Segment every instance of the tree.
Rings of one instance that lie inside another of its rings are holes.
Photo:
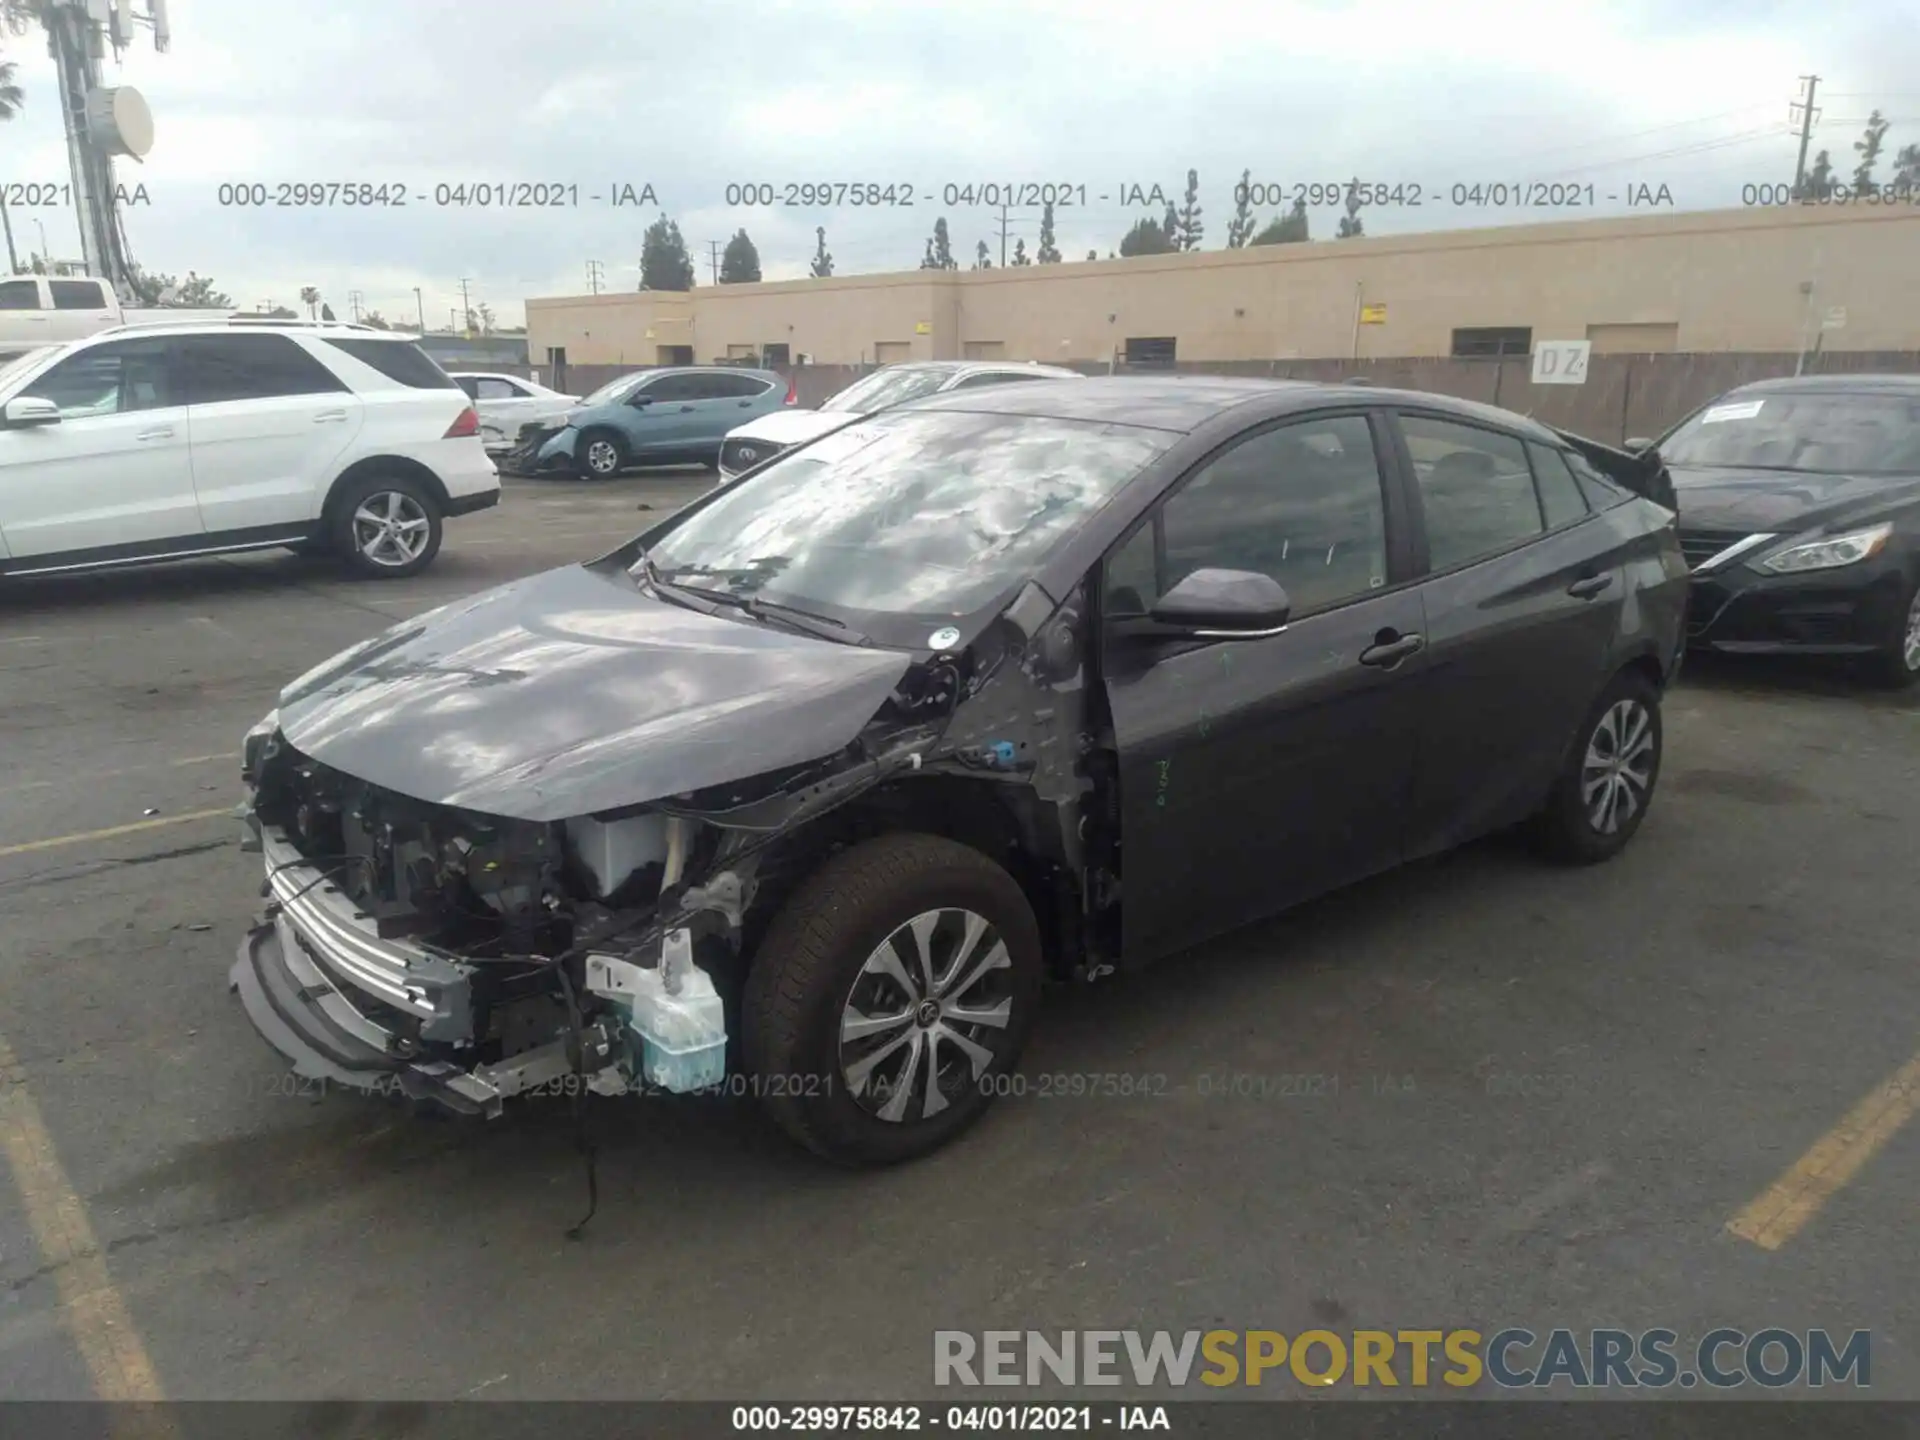
[[[481,302],[475,306],[475,313],[478,319],[480,329],[482,334],[492,334],[495,327],[495,316],[490,307],[485,302]]]
[[[831,277],[833,273],[833,259],[826,246],[824,226],[816,227],[817,249],[812,261],[810,273],[815,278]]]
[[[1182,204],[1177,216],[1170,220],[1168,232],[1174,248],[1182,252],[1199,249],[1205,228],[1201,218],[1202,210],[1198,197],[1197,170],[1190,168]],[[1171,208],[1168,215],[1173,216]]]
[[[142,305],[149,307],[169,305],[182,307],[224,309],[231,308],[233,302],[229,296],[214,289],[211,281],[190,271],[184,283],[169,275],[145,272],[135,265],[129,278],[132,291]]]
[[[1119,254],[1123,257],[1168,253],[1173,247],[1165,226],[1150,217],[1143,217],[1129,230],[1120,243]]]
[[[0,122],[10,120],[16,116],[24,106],[25,94],[15,79],[16,67],[12,62],[0,62]]]
[[[1803,194],[1810,199],[1823,199],[1831,196],[1835,187],[1833,167],[1829,152],[1823,149],[1817,152],[1812,168],[1807,172],[1803,186]]]
[[[1015,266],[1029,266],[1034,262],[1027,254],[1025,249],[1024,238],[1018,238],[1016,242],[1011,264]]]
[[[688,291],[695,287],[694,267],[685,241],[677,224],[663,212],[656,221],[649,225],[643,237],[640,290]]]
[[[1098,258],[1097,249],[1089,249],[1086,258],[1089,261],[1096,261]]]
[[[1348,187],[1344,210],[1336,232],[1336,238],[1358,238],[1364,235],[1362,222],[1359,217],[1360,201],[1359,179],[1355,177]]]
[[[952,253],[948,227],[945,217],[940,217],[936,221],[928,247],[928,263],[923,261],[923,268],[954,270],[959,269],[958,262]]]
[[[320,318],[324,321],[333,321],[337,318],[331,309],[330,305],[323,304],[321,310],[321,314]]]
[[[1248,243],[1252,245],[1264,245],[1306,242],[1309,238],[1309,225],[1304,200],[1297,198],[1288,214],[1276,218],[1251,238]]]
[[[1162,224],[1162,228],[1167,241],[1167,250],[1172,251],[1179,249],[1180,228],[1178,215],[1173,204],[1169,200]]]
[[[1235,193],[1236,209],[1230,221],[1227,242],[1228,248],[1243,248],[1251,238],[1254,230],[1254,221],[1250,206],[1250,170],[1245,170]]]
[[[1852,148],[1860,158],[1852,177],[1852,190],[1857,197],[1871,192],[1873,184],[1872,172],[1879,158],[1889,123],[1877,108],[1871,111],[1862,139],[1854,143]]]
[[[300,292],[300,298],[302,303],[307,306],[310,319],[317,318],[317,308],[320,302],[320,293],[316,287],[310,286],[303,286]]]
[[[1912,196],[1920,192],[1920,144],[1910,144],[1902,147],[1895,157],[1893,174],[1888,187],[1901,196]]]
[[[983,240],[977,243],[975,260],[971,268],[976,271],[993,268],[987,243]]]
[[[379,330],[386,331],[392,328],[388,321],[376,310],[367,312],[362,318],[362,323]]]
[[[1036,258],[1038,264],[1060,263],[1062,256],[1056,245],[1054,229],[1054,207],[1052,202],[1044,204]]]
[[[762,279],[761,267],[756,248],[743,227],[728,241],[723,253],[718,279],[721,284],[756,283]]]

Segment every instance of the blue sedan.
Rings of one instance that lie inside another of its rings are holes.
[[[609,478],[631,464],[716,463],[724,435],[741,425],[796,403],[795,387],[773,371],[732,367],[674,367],[649,370],[621,377],[587,396],[566,417],[564,427],[541,442],[534,458],[534,470],[570,468],[589,479]]]

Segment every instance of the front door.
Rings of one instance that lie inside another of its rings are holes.
[[[1262,638],[1158,644],[1106,636],[1102,675],[1121,762],[1123,955],[1136,965],[1397,863],[1402,853],[1402,818],[1412,784],[1415,717],[1408,698],[1422,665],[1419,596],[1404,584],[1410,577],[1383,478],[1381,422],[1350,411],[1295,420],[1238,439],[1185,479],[1103,563],[1102,622],[1146,611],[1184,576],[1205,566],[1262,572],[1281,582],[1293,605],[1284,631]]]
[[[208,532],[224,533],[303,523],[318,518],[326,480],[362,425],[365,403],[323,365],[288,337],[267,332],[188,336],[182,340],[189,390],[193,475],[203,521]]]
[[[1585,713],[1600,693],[1624,598],[1624,538],[1588,509],[1588,500],[1557,449],[1450,417],[1402,412],[1397,423],[1415,482],[1417,548],[1423,548],[1430,577],[1422,583],[1429,662],[1420,684],[1421,754],[1408,843],[1415,854],[1435,852],[1524,817],[1545,798]]]
[[[187,413],[176,385],[172,342],[158,337],[103,343],[70,355],[19,393],[53,401],[61,410],[59,423],[0,429],[0,527],[17,568],[35,558],[90,552],[146,553],[167,542],[189,543],[202,529],[192,482]]]

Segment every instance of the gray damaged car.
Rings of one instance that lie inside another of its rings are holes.
[[[253,1025],[303,1076],[490,1116],[525,1092],[713,1091],[758,1095],[792,1137],[833,1159],[872,1164],[923,1153],[954,1137],[1006,1088],[1048,976],[1089,978],[1154,959],[1351,880],[1524,818],[1573,859],[1602,860],[1625,844],[1645,814],[1659,766],[1659,697],[1677,659],[1685,582],[1669,511],[1602,475],[1564,440],[1520,417],[1432,397],[1276,383],[1113,379],[998,388],[915,403],[804,445],[703,498],[599,561],[534,575],[399,624],[295,681],[244,743],[248,843],[264,856],[264,907],[230,974]],[[1548,529],[1523,478],[1524,529],[1498,558],[1437,575],[1417,507],[1437,495],[1497,529],[1499,493],[1473,469],[1421,460],[1397,436],[1409,406],[1549,478],[1566,516]],[[1420,756],[1452,757],[1423,778]]]

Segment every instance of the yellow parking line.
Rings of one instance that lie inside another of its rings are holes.
[[[186,812],[179,815],[162,817],[91,831],[14,844],[0,847],[0,857],[4,857],[116,837],[189,822],[220,817],[233,818],[234,808],[227,807]]]
[[[1733,1234],[1770,1251],[1777,1249],[1807,1224],[1823,1206],[1920,1107],[1920,1053],[1916,1055],[1866,1097],[1812,1147],[1770,1187],[1735,1216],[1726,1228]]]
[[[67,1178],[39,1110],[26,1087],[24,1075],[4,1036],[0,1036],[0,1144],[25,1207],[28,1221],[42,1255],[55,1280],[67,1328],[77,1344],[97,1397],[109,1401],[156,1402],[165,1398],[154,1367],[122,1297],[113,1284],[83,1203]]]

